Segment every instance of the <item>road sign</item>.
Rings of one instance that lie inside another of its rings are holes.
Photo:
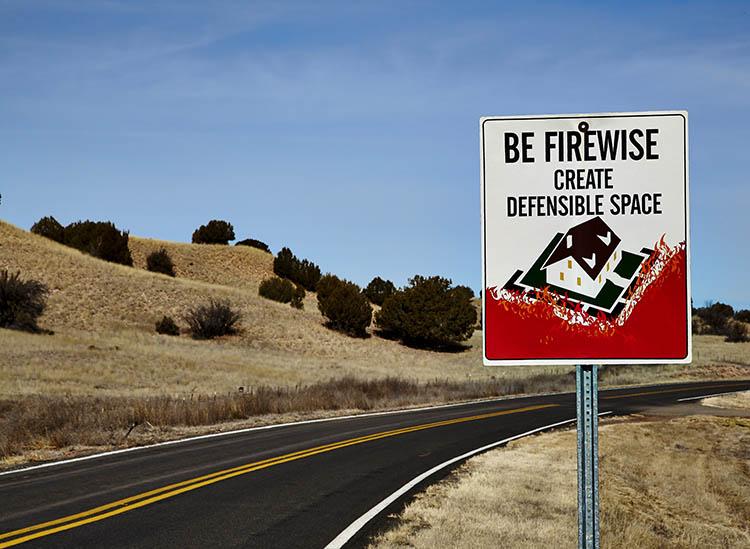
[[[488,365],[525,364],[607,364],[686,363],[691,361],[690,306],[687,113],[682,111],[509,117],[486,117],[481,120],[481,176],[482,182],[484,363]]]

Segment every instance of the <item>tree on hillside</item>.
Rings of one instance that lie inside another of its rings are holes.
[[[368,328],[372,319],[372,309],[368,300],[358,285],[348,281],[339,279],[331,274],[321,278],[318,294],[318,307],[321,313],[327,320],[327,327],[355,337],[366,337]]]
[[[746,309],[743,309],[736,312],[734,318],[738,321],[750,324],[750,310]]]
[[[255,248],[271,254],[271,251],[267,244],[259,240],[248,238],[243,240],[242,240],[235,243],[235,246],[246,246]]]
[[[321,277],[321,272],[319,267],[314,263],[306,259],[300,260],[295,256],[289,248],[283,247],[274,259],[273,266],[274,273],[280,277],[288,279],[300,286],[309,291],[316,291],[317,285]]]
[[[233,226],[228,222],[221,220],[211,220],[206,225],[202,225],[194,231],[192,238],[192,242],[198,244],[220,244],[227,245],[229,241],[234,240],[235,236]]]
[[[64,237],[64,228],[53,216],[48,216],[42,218],[31,227],[31,232],[43,236],[59,243],[63,243]]]
[[[96,222],[87,220],[72,223],[64,228],[64,244],[103,260],[128,266],[132,266],[133,262],[129,247],[129,232],[121,231],[111,222]]]
[[[408,286],[398,291],[385,301],[382,308],[375,316],[376,324],[383,335],[399,339],[408,345],[434,349],[451,349],[472,336],[477,319],[477,312],[472,302],[473,292],[465,286],[451,287],[451,280],[437,276],[425,277],[417,275],[410,280]]]
[[[377,305],[382,306],[386,299],[395,293],[396,289],[395,285],[389,280],[385,280],[379,277],[374,277],[364,290],[365,294],[372,303]]]

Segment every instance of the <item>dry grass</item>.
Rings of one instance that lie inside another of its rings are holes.
[[[38,278],[52,289],[47,310],[40,320],[40,326],[56,331],[53,337],[40,337],[0,329],[0,398],[28,394],[72,394],[125,396],[227,392],[241,386],[264,384],[290,386],[313,383],[346,375],[369,379],[397,376],[427,382],[438,378],[457,381],[498,378],[517,379],[541,373],[567,374],[570,367],[486,368],[481,365],[481,332],[476,331],[463,353],[441,353],[412,349],[382,338],[352,339],[324,327],[314,293],[308,293],[303,312],[257,296],[258,283],[272,272],[272,256],[250,247],[180,244],[131,237],[131,246],[136,266],[143,266],[148,252],[165,247],[175,262],[178,278],[106,263],[0,221],[0,269],[20,270],[25,277]],[[696,337],[694,365],[611,370],[605,379],[618,384],[663,380],[710,377],[750,376],[750,344],[725,344],[718,335]],[[213,342],[194,342],[186,336],[175,338],[154,334],[154,323],[166,314],[179,319],[188,308],[212,298],[229,300],[243,312],[242,334]]]
[[[750,547],[750,419],[695,416],[666,421],[633,423],[614,422],[601,428],[601,472],[602,546],[614,548],[657,548]],[[575,431],[570,430],[527,438],[473,459],[459,469],[453,480],[430,487],[405,509],[398,526],[378,537],[371,546],[379,548],[406,547],[464,547],[468,548],[499,547],[529,548],[546,547],[574,547],[576,543],[576,450]]]
[[[750,391],[746,391],[737,393],[707,398],[702,400],[701,403],[706,406],[730,409],[750,410]]]
[[[222,422],[248,419],[271,414],[275,415],[337,410],[358,411],[403,407],[437,401],[445,402],[478,399],[510,394],[568,390],[573,387],[573,380],[561,376],[541,375],[519,380],[510,380],[419,383],[392,377],[371,381],[359,380],[349,377],[294,388],[252,387],[246,392],[208,396],[199,394],[181,398],[165,396],[145,397],[42,396],[32,395],[10,400],[0,400],[0,459],[7,461],[14,456],[44,449],[61,449],[72,446],[106,446],[127,444],[126,436],[131,427],[145,424],[151,428],[172,427],[214,426]]]

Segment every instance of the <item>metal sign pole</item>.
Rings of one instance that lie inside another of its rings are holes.
[[[577,365],[576,370],[577,427],[578,487],[578,536],[580,549],[600,549],[599,530],[598,452],[598,394],[597,365]]]

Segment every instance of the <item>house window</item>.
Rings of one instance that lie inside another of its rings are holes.
[[[610,270],[610,266],[608,261],[606,265],[606,270],[608,271]]]
[[[598,282],[601,283],[602,279],[601,273],[598,277]]]
[[[572,267],[572,260],[568,260],[567,263],[568,270],[569,269],[573,268]]]
[[[560,272],[559,275],[561,281],[564,281],[564,273],[562,272]]]
[[[577,277],[577,285],[580,286],[581,286],[581,277]]]
[[[617,252],[614,252],[614,260],[617,260]]]

